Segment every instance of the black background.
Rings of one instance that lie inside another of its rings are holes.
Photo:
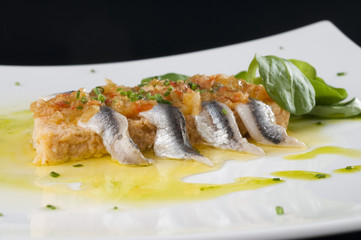
[[[108,2],[88,1],[81,2],[73,1],[69,5],[63,2],[49,1],[33,3],[29,1],[0,1],[0,65],[64,65],[123,61],[156,57],[182,53],[211,48],[242,42],[279,33],[322,20],[330,20],[357,44],[361,46],[361,3],[357,1],[296,1],[199,1],[183,2],[171,1],[136,1],[125,3],[121,1]],[[318,239],[361,239],[361,232],[324,237]]]

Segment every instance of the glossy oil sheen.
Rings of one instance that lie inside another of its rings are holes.
[[[271,175],[283,178],[287,178],[301,180],[320,180],[331,177],[331,175],[325,173],[310,171],[296,170],[292,170],[294,171],[279,171],[271,173]],[[316,177],[320,174],[321,174],[325,177],[319,178],[321,177]]]
[[[291,160],[296,160],[311,159],[317,157],[318,155],[325,154],[333,154],[340,155],[352,158],[361,158],[361,150],[344,148],[340,147],[332,146],[324,146],[312,150],[308,152],[304,153],[289,155],[284,157],[284,159]]]
[[[343,168],[337,169],[333,171],[334,173],[347,174],[359,172],[361,171],[361,165],[357,165],[355,166],[351,166],[352,168],[350,169],[345,168],[347,167]]]
[[[97,199],[108,199],[114,201],[133,202],[205,199],[212,198],[237,191],[257,189],[280,183],[284,181],[275,181],[271,178],[253,177],[242,177],[235,179],[233,183],[223,184],[216,184],[186,183],[181,180],[190,175],[216,170],[220,168],[226,159],[240,159],[245,160],[255,158],[254,156],[234,151],[223,151],[208,147],[198,147],[200,152],[215,162],[215,167],[209,167],[199,162],[163,159],[155,157],[153,152],[146,152],[144,156],[156,160],[154,164],[146,167],[123,165],[111,160],[109,156],[52,166],[35,166],[31,164],[35,154],[31,144],[31,136],[33,124],[31,113],[26,111],[0,116],[0,133],[2,137],[0,143],[0,179],[2,183],[18,187],[42,190],[47,192],[52,191],[59,193],[66,193],[79,194],[85,197],[91,197]],[[61,175],[55,178],[48,174],[53,171]],[[82,167],[72,167],[76,164],[82,164]]]

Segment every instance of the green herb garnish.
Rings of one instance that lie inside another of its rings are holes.
[[[275,210],[278,216],[279,215],[283,215],[284,214],[284,210],[283,207],[279,206],[277,206],[276,205]]]
[[[52,205],[48,204],[47,206],[46,204],[46,208],[53,210],[56,210],[56,207]]]
[[[323,125],[324,124],[320,121],[319,121],[317,122],[316,123],[317,126]]]
[[[339,72],[338,71],[337,76],[344,76],[348,73],[344,72]]]
[[[164,96],[168,96],[169,95],[171,91],[168,90],[168,91],[164,93]]]
[[[83,106],[78,106],[76,107],[78,110],[82,110],[83,108]]]
[[[83,96],[81,99],[81,102],[84,104],[86,104],[88,100],[87,97]]]
[[[316,174],[315,177],[318,178],[326,178],[327,177],[326,174],[320,173],[318,174]]]
[[[80,90],[78,90],[76,96],[76,98],[79,98],[80,96]]]
[[[227,112],[223,107],[222,112],[222,114],[225,115],[227,114]]]
[[[0,212],[0,217],[1,217],[5,216],[1,213]]]
[[[348,166],[344,169],[349,170],[353,169],[353,167],[352,166]]]
[[[90,71],[91,73],[95,73],[96,72],[95,69],[91,69]]]
[[[361,114],[361,102],[356,98],[346,102],[342,102],[348,97],[347,91],[342,88],[338,88],[328,85],[323,79],[318,76],[315,68],[308,63],[300,60],[292,59],[288,60],[274,56],[261,56],[256,54],[249,66],[248,71],[242,71],[234,76],[239,79],[244,79],[248,82],[255,84],[263,84],[269,96],[281,107],[294,115],[301,115],[306,114],[329,118],[346,118],[356,116]],[[341,76],[346,74],[344,71],[336,75]],[[256,77],[257,70],[259,70],[260,77]]]
[[[72,166],[78,168],[79,167],[83,167],[85,165],[81,164],[76,164]]]
[[[60,174],[56,172],[52,171],[52,173],[51,171],[49,175],[54,178],[56,178],[60,176]]]
[[[102,101],[100,102],[105,102],[106,98],[103,94],[99,94],[97,98],[97,100]]]
[[[114,205],[113,210],[118,210],[118,208],[119,207],[115,206]]]
[[[281,181],[281,179],[279,178],[274,178],[271,180],[276,181]]]
[[[15,86],[20,86],[20,82],[15,82]]]
[[[203,191],[211,189],[219,188],[221,186],[217,185],[216,186],[212,186],[202,187],[201,186],[200,191]]]

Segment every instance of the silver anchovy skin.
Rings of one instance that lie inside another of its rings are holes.
[[[39,99],[41,99],[45,101],[47,101],[55,97],[60,94],[71,94],[71,93],[76,91],[73,90],[69,90],[71,91],[68,91],[60,93],[55,93],[44,96],[39,97]]]
[[[140,151],[138,147],[129,136],[128,127],[128,121],[126,117],[110,108],[106,106],[101,106],[99,112],[94,115],[89,121],[85,123],[79,121],[78,125],[82,127],[91,129],[102,137],[104,146],[114,159],[123,164],[146,165],[150,164],[150,160],[145,158]]]
[[[299,147],[306,145],[295,138],[288,136],[286,130],[281,126],[276,124],[275,116],[270,107],[264,103],[260,101],[250,98],[248,104],[241,104],[237,105],[236,110],[241,118],[247,130],[252,138],[257,142],[268,145],[274,145],[294,147]]]
[[[168,104],[158,104],[150,110],[140,113],[139,115],[147,119],[149,122],[157,127],[157,129],[154,146],[154,151],[156,156],[173,158],[178,159],[190,159],[198,161],[210,166],[214,165],[212,161],[200,154],[191,146],[186,130],[185,119],[182,113],[178,108]]]
[[[261,155],[265,155],[264,151],[260,148],[250,143],[248,143],[247,139],[243,138],[240,132],[235,119],[233,111],[226,105],[222,103],[215,101],[208,102],[202,102],[202,109],[199,115],[195,116],[195,124],[198,132],[201,136],[204,141],[210,145],[213,146],[225,149],[229,149],[248,152],[254,154]]]

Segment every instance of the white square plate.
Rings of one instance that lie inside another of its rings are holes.
[[[282,184],[256,190],[237,192],[211,200],[157,205],[139,209],[131,208],[116,213],[103,210],[106,204],[100,203],[95,206],[78,206],[70,200],[72,196],[67,196],[72,209],[80,208],[85,211],[61,211],[48,213],[38,209],[50,197],[46,193],[27,191],[15,188],[10,188],[0,184],[0,212],[4,212],[4,217],[0,218],[0,235],[2,239],[22,239],[31,237],[50,239],[57,239],[65,236],[89,239],[136,239],[140,238],[155,239],[205,238],[209,239],[298,238],[337,233],[361,229],[361,172],[352,174],[336,175],[321,181],[306,181],[288,180]],[[119,84],[135,85],[144,77],[172,72],[182,73],[187,75],[224,73],[230,75],[246,69],[256,52],[262,55],[275,55],[285,58],[295,58],[309,62],[319,71],[318,75],[323,77],[331,85],[346,88],[350,96],[361,97],[361,74],[360,70],[361,56],[361,49],[330,22],[324,21],[266,38],[219,48],[180,55],[135,61],[105,64],[39,67],[0,66],[0,77],[2,84],[0,107],[3,113],[28,108],[30,103],[40,96],[85,87],[89,90],[95,86],[104,84],[103,78],[108,78]],[[274,171],[299,169],[331,173],[335,169],[351,165],[360,165],[361,160],[334,155],[321,155],[316,158],[299,161],[289,161],[279,157],[268,156],[246,162],[238,161],[227,161],[224,167],[217,171],[190,177],[185,181],[221,183],[229,182],[238,177],[247,176],[271,177],[270,173]],[[323,129],[322,134],[328,145],[357,149],[361,149],[361,121],[350,120],[334,121]],[[311,141],[318,137],[311,133],[302,139],[312,148],[320,146]],[[283,206],[286,212],[284,216],[276,216],[274,209],[278,205]],[[347,72],[347,76],[337,77],[337,72]],[[14,82],[20,82],[21,86],[16,86]],[[91,73],[90,69],[95,69],[96,73]]]

